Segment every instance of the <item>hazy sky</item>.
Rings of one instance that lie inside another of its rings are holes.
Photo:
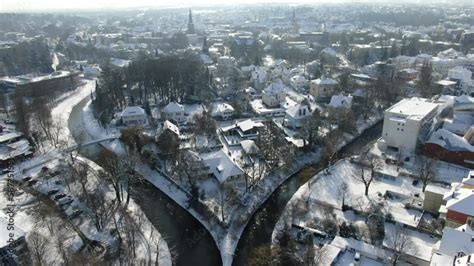
[[[0,0],[0,11],[7,11],[24,12],[34,10],[47,10],[70,9],[87,9],[106,8],[137,7],[148,6],[152,7],[177,6],[196,6],[220,4],[229,4],[246,3],[248,4],[260,2],[290,2],[291,0],[222,0],[144,0]],[[296,0],[296,2],[309,3],[319,2],[322,0]]]
[[[342,2],[369,2],[378,1],[383,2],[385,1],[390,2],[390,0],[0,0],[0,12],[11,11],[17,12],[40,11],[49,11],[69,9],[91,9],[106,8],[141,7],[146,6],[150,7],[183,6],[223,5],[232,4],[247,4],[267,2],[278,3],[301,3]],[[403,0],[406,2],[417,2],[421,3],[450,1],[446,0]]]

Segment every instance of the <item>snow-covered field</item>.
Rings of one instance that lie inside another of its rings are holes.
[[[361,166],[351,163],[349,159],[343,159],[325,170],[320,172],[312,178],[296,192],[288,203],[272,235],[273,244],[276,240],[276,237],[283,228],[296,224],[304,226],[313,227],[315,221],[322,221],[328,217],[328,210],[335,215],[338,224],[345,222],[353,224],[361,230],[361,237],[364,238],[363,232],[368,230],[365,218],[350,211],[342,212],[343,198],[345,205],[359,211],[366,212],[374,205],[381,206],[384,214],[391,214],[394,221],[416,228],[423,214],[420,210],[405,207],[406,199],[413,199],[417,195],[423,195],[421,185],[414,186],[411,178],[398,176],[395,180],[383,179],[375,179],[370,186],[368,196],[364,196],[365,186],[358,178],[361,174]],[[426,234],[412,230],[408,230],[410,237],[420,250],[416,255],[428,260],[433,246],[438,239]],[[390,235],[393,225],[386,222],[386,236]],[[387,192],[391,193],[391,197],[384,197]],[[365,169],[365,174],[369,174],[370,169]],[[343,190],[344,183],[347,188]]]
[[[35,215],[38,204],[38,197],[20,191],[21,193],[16,196],[13,203],[17,206],[15,216],[15,225],[27,233],[35,231],[44,236],[49,240],[47,244],[49,253],[46,257],[45,263],[49,265],[57,265],[61,263],[62,259],[56,248],[59,240],[74,250],[78,248],[82,242],[74,231],[64,230],[63,219],[56,214],[46,217],[41,221]],[[16,166],[15,178],[20,179],[24,176],[28,175],[38,179],[38,184],[28,189],[46,192],[54,188],[71,195],[76,195],[80,188],[74,185],[63,186],[60,181],[53,178],[45,180],[39,177],[42,167],[46,166],[52,170],[60,164],[59,160],[64,156],[60,151],[51,147],[43,154],[23,162]],[[137,205],[131,199],[128,209],[129,215],[140,222],[142,231],[139,237],[143,240],[139,243],[137,258],[148,263],[154,263],[158,247],[160,265],[172,265],[170,251],[165,241],[148,220]],[[61,126],[61,132],[60,141],[68,147],[76,144],[68,127],[69,117],[74,107],[91,94],[95,87],[95,81],[85,80],[85,83],[64,97],[60,97],[51,113],[54,122]],[[93,225],[81,215],[78,225],[82,232],[91,239],[96,239],[102,242],[114,243],[110,237],[97,231]],[[91,188],[99,185],[96,175],[91,175],[88,179],[87,187]],[[80,202],[75,200],[71,206],[77,209],[81,209],[88,214],[87,207]],[[97,171],[100,167],[85,158],[77,157],[77,159],[86,163]],[[0,193],[0,206],[6,206],[7,200],[4,193]],[[113,198],[114,194],[110,186],[103,197]],[[4,188],[7,183],[3,175],[0,181],[0,190]]]

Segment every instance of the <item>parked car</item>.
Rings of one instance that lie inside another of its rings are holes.
[[[31,176],[27,176],[22,178],[22,182],[27,182],[33,179],[32,178]]]
[[[70,220],[77,218],[80,214],[82,214],[83,211],[79,209],[75,209],[69,214],[67,214],[66,218]]]
[[[66,194],[59,194],[54,196],[54,200],[56,200],[56,201],[61,199],[67,196]]]
[[[59,204],[59,206],[63,207],[68,205],[72,203],[74,200],[73,198],[68,196],[69,197],[64,197],[58,200],[57,199],[57,203]]]
[[[52,189],[48,191],[47,194],[49,196],[50,196],[57,193],[58,191],[59,193],[59,189]]]
[[[9,169],[3,169],[1,173],[2,174],[7,174],[13,172],[13,170]]]
[[[44,166],[41,168],[41,172],[45,172],[49,170],[50,169],[46,166]]]
[[[33,186],[37,184],[38,180],[34,179],[33,179],[29,181],[28,182],[28,186]]]

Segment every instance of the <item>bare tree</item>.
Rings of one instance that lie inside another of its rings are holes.
[[[34,259],[35,263],[35,265],[43,265],[44,263],[44,259],[47,252],[47,246],[49,242],[44,236],[40,234],[36,231],[32,231],[28,236],[27,238],[28,246],[30,250],[31,254]]]
[[[425,192],[425,190],[429,182],[434,178],[435,174],[435,168],[436,162],[434,159],[423,156],[419,156],[418,159],[419,180],[422,182],[422,191]]]
[[[379,158],[377,156],[373,155],[365,155],[360,157],[359,165],[360,171],[360,175],[355,175],[356,179],[363,183],[365,187],[365,196],[368,196],[369,188],[371,184],[375,178],[376,172],[381,169],[383,165]],[[365,169],[365,168],[369,168],[369,174],[366,174]]]
[[[408,234],[408,229],[404,228],[404,227],[399,225],[395,225],[393,230],[388,233],[385,239],[386,245],[394,252],[393,256],[391,260],[392,265],[397,265],[401,257],[409,250],[412,254],[412,255],[417,253],[418,251],[412,240]]]
[[[314,257],[313,264],[310,265],[322,265],[326,263],[328,254],[327,253],[327,246],[325,245],[317,249],[315,249],[314,253]]]

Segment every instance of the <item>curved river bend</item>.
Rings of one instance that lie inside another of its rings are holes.
[[[149,183],[135,184],[133,197],[156,228],[166,240],[174,259],[174,265],[204,265],[209,266],[222,265],[221,256],[213,239],[204,227],[190,214],[166,195]],[[263,245],[270,245],[272,232],[287,203],[300,186],[306,183],[311,176],[326,166],[322,163],[306,168],[283,183],[259,209],[255,214],[246,227],[239,242],[233,264],[238,265],[246,265],[253,248]],[[338,155],[342,157],[359,152],[363,146],[375,140],[380,136],[383,123],[379,122],[341,150]],[[76,139],[82,135],[87,136],[86,141],[92,139],[87,134],[82,122],[82,109],[89,100],[88,97],[73,108],[68,124],[70,131]],[[81,153],[92,160],[96,159],[102,147],[98,145],[94,145],[82,150]]]

